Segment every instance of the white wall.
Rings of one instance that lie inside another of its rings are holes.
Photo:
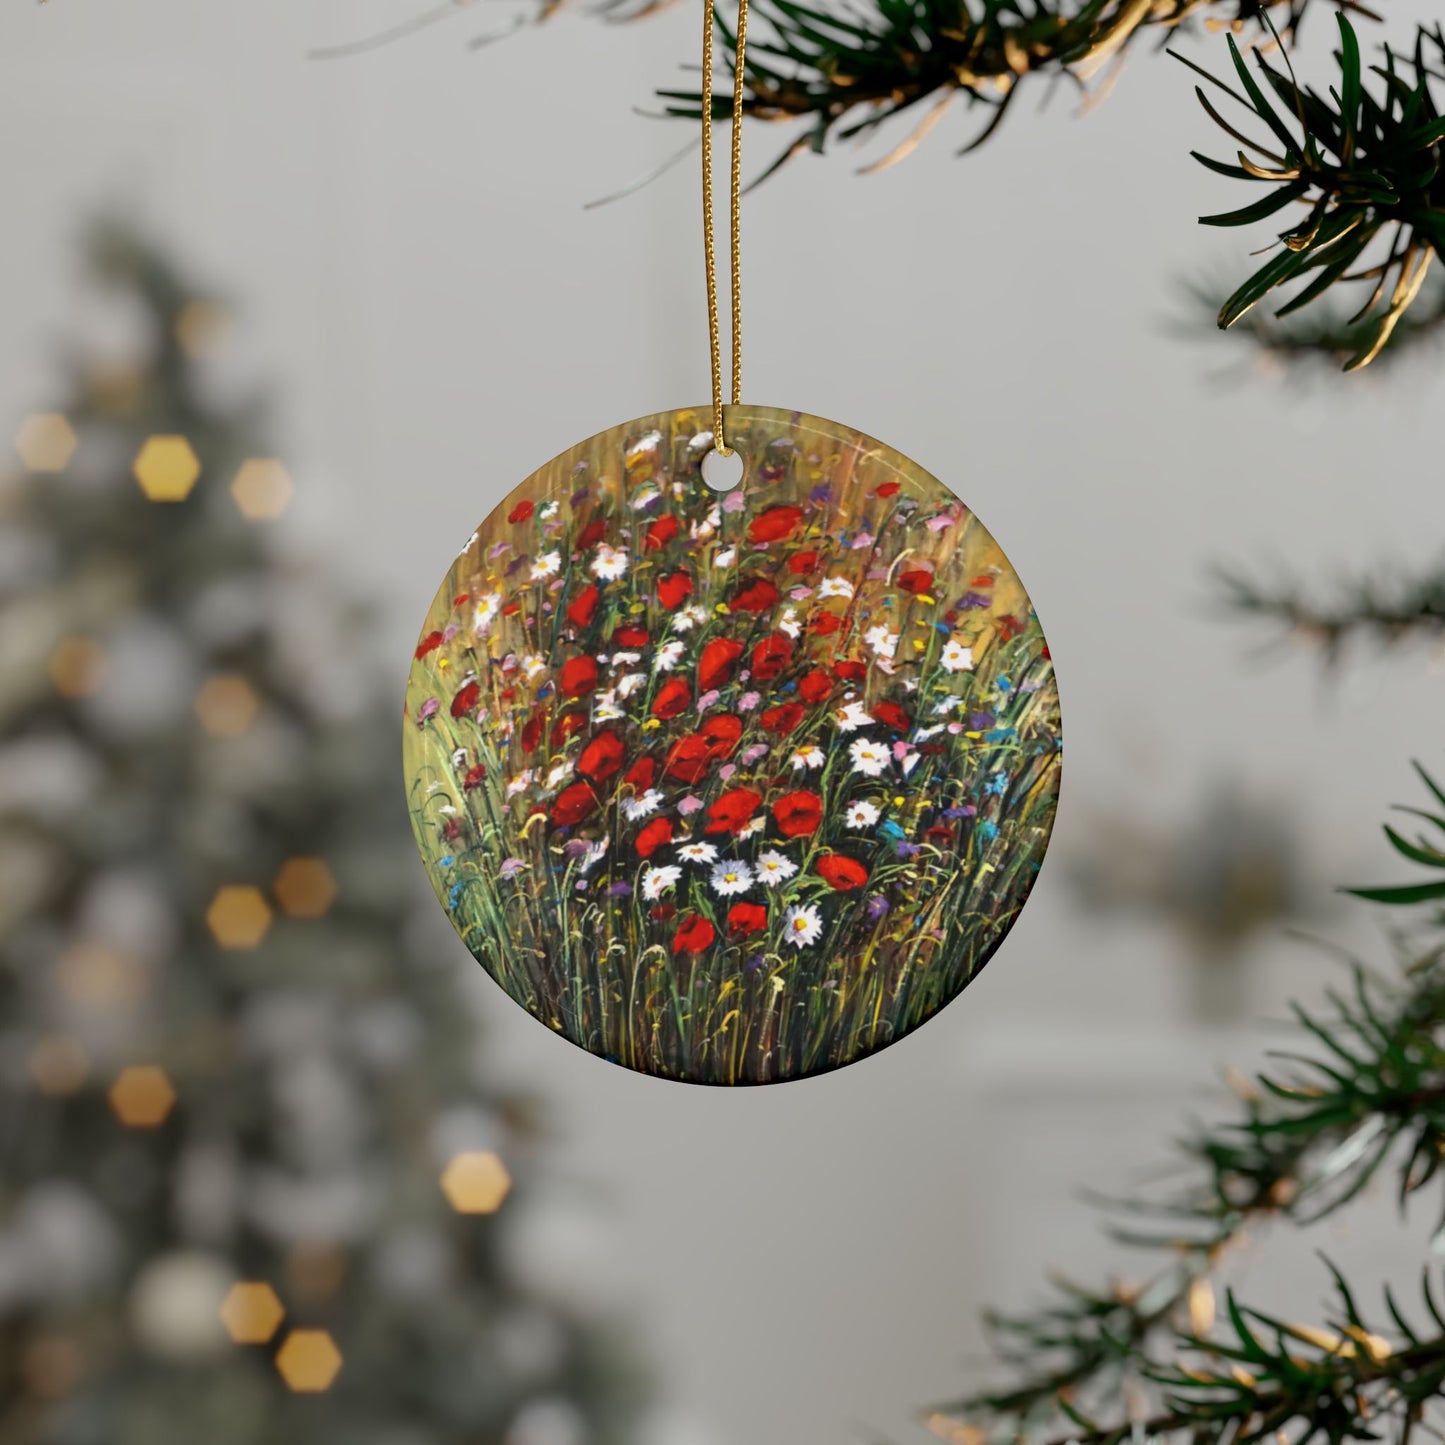
[[[1087,848],[1092,810],[1121,796],[1161,818],[1184,810],[1213,769],[1295,796],[1350,878],[1385,865],[1371,845],[1376,816],[1412,787],[1405,760],[1440,755],[1440,679],[1416,657],[1366,666],[1324,690],[1306,662],[1249,666],[1247,633],[1213,615],[1203,569],[1216,559],[1279,560],[1317,578],[1429,559],[1440,545],[1439,370],[1383,387],[1364,377],[1303,395],[1257,375],[1234,389],[1212,379],[1232,348],[1170,335],[1178,279],[1222,259],[1235,274],[1245,262],[1240,236],[1201,231],[1193,217],[1240,201],[1234,188],[1191,165],[1189,147],[1221,149],[1177,65],[1142,54],[1106,105],[1080,121],[1063,91],[1045,115],[1021,107],[994,144],[965,162],[950,157],[964,130],[947,125],[906,165],[864,181],[848,155],[799,163],[747,202],[747,398],[843,418],[900,447],[954,485],[1010,551],[1049,628],[1061,678],[1071,760],[1055,847]],[[51,340],[68,314],[76,219],[99,201],[120,197],[247,305],[246,350],[284,398],[281,433],[302,489],[295,525],[378,592],[398,675],[441,568],[504,490],[570,443],[624,418],[701,399],[706,383],[695,169],[690,161],[625,204],[582,210],[679,146],[686,134],[630,112],[695,56],[694,7],[626,28],[571,15],[475,54],[463,42],[503,23],[503,5],[475,6],[414,40],[344,64],[309,63],[303,51],[414,13],[407,0],[54,0],[12,4],[0,16],[0,416],[52,400]],[[1005,950],[965,999],[900,1047],[840,1074],[779,1089],[725,1093],[662,1084],[608,1069],[525,1020],[478,971],[474,991],[504,1064],[554,1098],[566,1175],[600,1182],[613,1206],[605,1246],[583,1260],[646,1324],[680,1419],[667,1444],[779,1445],[847,1439],[861,1426],[909,1432],[911,1410],[960,1389],[983,1297],[1022,1301],[1049,1263],[1084,1271],[1084,1213],[1067,1194],[1096,1161],[1153,1157],[1163,1118],[1228,1040],[1189,1040],[1183,977],[1168,935],[1080,924],[1055,865]],[[1258,1005],[1315,982],[1328,965],[1282,947],[1266,960]],[[782,142],[769,130],[746,140],[755,164]],[[1392,8],[1398,34],[1423,4]],[[562,1227],[533,1246],[562,1250]]]

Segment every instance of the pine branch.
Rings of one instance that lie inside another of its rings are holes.
[[[1270,132],[1263,141],[1253,140],[1226,121],[1201,85],[1195,91],[1206,112],[1240,145],[1235,165],[1193,153],[1210,171],[1271,186],[1269,195],[1238,210],[1200,218],[1203,225],[1234,226],[1252,224],[1296,204],[1308,208],[1304,219],[1278,234],[1283,249],[1261,266],[1221,307],[1217,324],[1228,329],[1276,288],[1299,285],[1278,314],[1284,316],[1315,301],[1338,283],[1365,283],[1367,298],[1353,319],[1368,322],[1362,342],[1345,363],[1347,371],[1362,367],[1378,356],[1422,288],[1434,256],[1445,242],[1445,181],[1439,172],[1445,121],[1432,87],[1445,60],[1445,31],[1420,29],[1409,57],[1383,47],[1383,64],[1371,68],[1378,83],[1373,90],[1365,84],[1359,42],[1347,17],[1340,12],[1339,85],[1324,95],[1298,82],[1288,64],[1277,66],[1258,53],[1249,67],[1231,36],[1227,39],[1241,92],[1186,61],[1205,79],[1250,112]]]
[[[1288,635],[1318,645],[1329,662],[1337,659],[1346,643],[1355,636],[1370,636],[1390,647],[1413,641],[1437,642],[1445,633],[1445,561],[1417,576],[1385,581],[1362,579],[1346,584],[1331,601],[1313,598],[1295,584],[1266,587],[1232,571],[1219,574],[1227,605],[1239,611],[1272,619],[1286,627]]]
[[[1115,1237],[1132,1246],[1168,1251],[1171,1259],[1142,1288],[1115,1284],[1097,1290],[1058,1280],[1053,1300],[1033,1312],[986,1319],[993,1351],[1012,1379],[941,1408],[933,1419],[939,1434],[979,1445],[990,1439],[1102,1445],[1177,1435],[1197,1445],[1258,1441],[1280,1430],[1297,1443],[1322,1434],[1329,1442],[1380,1438],[1387,1422],[1402,1443],[1425,1406],[1445,1389],[1445,1327],[1428,1274],[1422,1294],[1433,1332],[1420,1333],[1386,1290],[1389,1336],[1360,1312],[1343,1277],[1333,1271],[1338,1305],[1322,1327],[1293,1324],[1224,1295],[1224,1321],[1216,1333],[1217,1296],[1211,1275],[1257,1226],[1272,1218],[1308,1224],[1341,1210],[1390,1167],[1401,1207],[1437,1179],[1445,1138],[1445,948],[1437,941],[1388,982],[1355,965],[1350,992],[1327,992],[1328,1011],[1295,1009],[1302,1047],[1279,1055],[1253,1084],[1239,1083],[1236,1117],[1192,1133],[1179,1148],[1190,1181],[1177,1194],[1114,1201]],[[1386,829],[1393,848],[1414,863],[1445,874],[1445,814],[1420,814],[1435,832],[1412,840]],[[1445,900],[1445,879],[1353,892],[1395,905]],[[1445,809],[1445,792],[1421,771],[1434,803]]]
[[[752,0],[746,68],[745,114],[769,121],[798,122],[801,127],[778,163],[805,148],[821,152],[831,143],[866,136],[888,120],[927,105],[916,132],[879,165],[906,154],[949,102],[959,99],[988,113],[985,122],[964,150],[972,149],[993,134],[1025,82],[1037,77],[1067,78],[1082,88],[1107,65],[1120,59],[1146,35],[1164,36],[1192,21],[1245,29],[1273,13],[1282,32],[1293,35],[1309,6],[1309,0],[1109,0],[1043,0],[1026,5],[1014,0],[871,0],[869,7],[814,8],[789,0]],[[701,119],[703,98],[694,90],[659,91],[668,115]],[[711,96],[710,113],[719,119],[731,116],[731,93]],[[718,17],[730,70],[737,59],[733,29]]]

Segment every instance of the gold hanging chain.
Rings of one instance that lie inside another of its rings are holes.
[[[723,431],[722,370],[714,229],[712,119],[712,87],[714,36],[714,0],[703,0],[704,20],[702,96],[702,163],[705,261],[712,383],[714,447],[720,455],[731,456]],[[740,404],[742,344],[741,339],[741,249],[740,232],[742,111],[748,0],[739,0],[735,50],[730,173],[730,242],[732,347],[731,404]]]

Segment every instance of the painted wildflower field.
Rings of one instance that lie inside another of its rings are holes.
[[[899,1038],[957,995],[986,962],[1024,903],[1049,840],[1061,766],[1058,698],[1048,648],[1026,594],[997,543],[951,492],[895,451],[834,423],[762,407],[730,408],[729,437],[746,461],[742,485],[718,494],[699,475],[711,439],[703,410],[662,413],[605,432],[549,463],[490,515],[454,562],[432,605],[415,652],[405,702],[404,759],[413,825],[431,883],[467,946],[512,998],[551,1028],[604,1058],[665,1077],[728,1085],[786,1080],[846,1064]]]

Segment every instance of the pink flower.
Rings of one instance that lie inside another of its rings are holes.
[[[738,701],[737,706],[739,711],[750,711],[756,708],[761,701],[761,694],[753,690],[742,695]]]
[[[688,795],[677,806],[677,811],[685,817],[701,809],[704,805],[702,800],[694,795]]]

